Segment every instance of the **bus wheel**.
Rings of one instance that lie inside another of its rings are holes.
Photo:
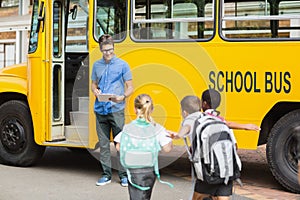
[[[300,110],[295,110],[285,115],[279,119],[271,130],[270,136],[269,136],[266,149],[267,157],[271,172],[276,179],[282,186],[291,191],[296,193],[300,193],[300,188],[298,184],[297,169],[297,142],[292,130],[297,126],[300,125]]]
[[[34,141],[33,134],[33,129],[31,117],[29,109],[26,103],[16,100],[12,100],[5,103],[0,106],[0,162],[3,164],[18,166],[29,166],[35,164],[42,156],[45,150],[45,147],[37,145]]]

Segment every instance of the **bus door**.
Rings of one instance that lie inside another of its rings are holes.
[[[51,99],[51,103],[50,107],[51,113],[51,130],[48,136],[48,141],[63,141],[70,144],[82,144],[86,145],[88,141],[88,109],[89,79],[87,35],[88,17],[88,0],[54,0],[52,6],[52,12],[51,37],[50,44],[51,48],[50,57],[51,75],[49,80],[51,83],[51,89],[50,93]]]
[[[51,122],[51,129],[49,137],[50,141],[65,140],[64,131],[64,87],[65,89],[64,82],[64,75],[65,71],[64,64],[64,33],[64,20],[65,16],[64,11],[64,4],[62,0],[54,0],[52,6],[52,23],[50,24],[51,30],[51,35],[50,46],[52,47],[50,53],[49,51],[50,57],[50,68],[51,66],[49,82],[50,80],[50,98],[51,106],[50,104]]]

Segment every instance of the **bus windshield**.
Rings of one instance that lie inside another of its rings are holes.
[[[38,1],[35,1],[33,5],[32,18],[31,27],[29,43],[29,48],[28,52],[31,53],[35,52],[37,48],[39,25],[40,21],[39,20],[39,6]],[[41,10],[40,12],[42,12]],[[41,7],[42,9],[42,6]]]

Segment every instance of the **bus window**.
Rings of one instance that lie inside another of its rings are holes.
[[[29,48],[28,52],[31,53],[35,52],[37,48],[38,36],[38,23],[39,23],[38,19],[39,11],[38,13],[39,6],[38,1],[34,1],[33,9],[32,14],[32,20],[30,34],[29,44]]]
[[[300,39],[300,1],[280,1],[279,6],[279,14],[283,16],[287,16],[288,18],[279,21],[279,33],[280,37],[287,38],[291,38],[291,39],[295,38],[296,39]],[[294,16],[298,16],[296,17],[289,17],[290,15]]]
[[[135,0],[133,3],[132,19],[133,21],[131,30],[132,37],[137,40],[173,40],[196,39],[207,39],[212,37],[214,20],[213,19],[213,5],[212,1],[193,0],[185,2],[180,0],[151,1],[147,0]]]
[[[115,40],[120,40],[124,38],[126,31],[125,33],[126,23],[126,15],[127,11],[126,4],[127,1],[123,0],[97,0],[96,11],[94,19],[95,19],[94,25],[95,23],[94,32],[95,38],[98,39],[101,35],[105,34],[109,34],[112,35]]]
[[[86,0],[71,0],[68,6],[69,10],[69,11],[66,36],[66,52],[88,52],[87,37],[88,30],[87,32],[88,16],[88,1]]]
[[[268,39],[300,39],[300,1],[272,1],[262,0],[258,1],[230,0],[223,0],[222,9],[223,9],[222,16],[222,36],[231,39]]]
[[[61,2],[59,2],[55,1],[53,5],[53,53],[54,57],[58,58],[61,57],[62,53],[62,6]]]
[[[60,65],[55,65],[53,69],[53,81],[52,79],[53,85],[53,100],[52,98],[53,104],[53,121],[60,121],[62,117],[61,114],[62,107],[61,104],[62,99],[61,98],[61,91],[62,69]]]

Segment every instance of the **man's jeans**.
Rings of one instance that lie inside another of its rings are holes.
[[[102,166],[103,171],[102,175],[107,177],[111,179],[112,175],[112,171],[110,145],[110,134],[112,130],[113,138],[117,135],[117,134],[121,132],[123,128],[125,119],[124,116],[124,110],[122,110],[117,112],[111,113],[107,115],[101,115],[95,112],[96,116],[96,127],[99,140],[100,148],[100,162]],[[117,162],[116,160],[117,166],[114,167],[118,170],[119,179],[120,178],[121,179],[125,177],[127,177],[126,173],[123,167],[121,166],[119,152],[117,152]]]

